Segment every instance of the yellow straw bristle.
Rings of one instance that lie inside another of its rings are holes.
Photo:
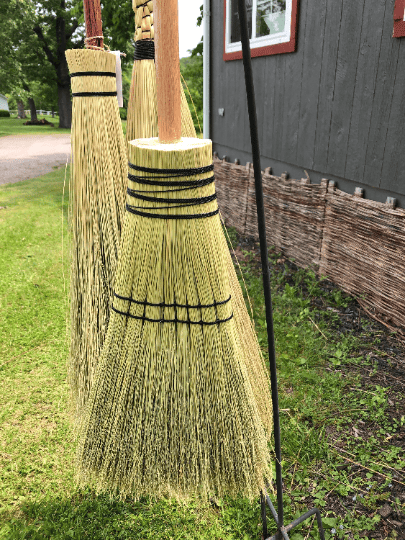
[[[157,172],[134,173],[132,166],[127,202],[130,208],[125,215],[120,255],[116,276],[113,309],[103,351],[81,429],[77,458],[79,480],[84,483],[90,482],[100,491],[120,492],[122,497],[129,494],[137,499],[144,495],[186,498],[197,493],[203,495],[243,494],[252,500],[272,477],[268,446],[270,435],[263,426],[247,369],[246,347],[241,344],[240,333],[235,317],[240,299],[231,298],[229,255],[219,217],[213,180],[189,184],[212,177],[212,172],[194,172],[184,178],[163,176]],[[132,141],[129,146],[129,159],[132,164],[150,169],[189,169],[210,166],[213,162],[211,141],[184,138],[179,144],[160,144],[157,139]],[[189,205],[191,199],[198,199],[197,203]]]
[[[257,402],[263,424],[270,434],[272,427],[272,407],[269,375],[257,339],[256,333],[251,319],[246,308],[241,288],[235,271],[230,253],[228,251],[227,260],[232,297],[235,301],[234,315],[241,339],[241,345],[244,351],[249,375]],[[154,60],[135,60],[133,68],[128,109],[127,136],[128,142],[136,139],[158,137],[158,132],[156,72]],[[181,103],[182,137],[196,137],[195,128],[185,94],[181,85]],[[134,0],[134,11],[142,17],[145,9],[137,6],[143,4],[143,0]],[[151,13],[153,10],[153,5],[151,1],[148,6]]]
[[[133,68],[127,114],[127,141],[143,138],[148,138],[157,137],[158,133],[157,116],[156,75],[155,60],[135,60]],[[182,137],[195,137],[196,133],[191,114],[183,88],[181,86],[181,99]]]
[[[150,59],[143,59],[134,61],[127,115],[127,141],[143,138],[158,137],[157,114],[156,77],[155,61]],[[146,5],[143,0],[133,0],[133,9],[135,13],[135,42],[154,38],[153,1],[149,1]],[[196,132],[183,87],[181,85],[181,103],[182,137],[196,137]]]
[[[115,274],[124,208],[127,170],[127,154],[116,96],[90,96],[73,97],[72,134],[71,230],[72,234],[70,299],[71,303],[71,338],[68,371],[74,414],[79,417],[88,396],[98,358],[102,348],[109,319],[113,278]],[[115,73],[115,56],[107,52],[95,50],[68,50],[66,54],[70,73],[97,72]],[[83,93],[116,92],[116,80],[114,76],[72,76],[72,94]]]

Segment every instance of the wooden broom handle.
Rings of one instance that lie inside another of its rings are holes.
[[[103,48],[103,40],[101,10],[100,0],[83,0],[86,31],[86,46],[90,48],[95,47]]]
[[[179,41],[178,0],[155,0],[155,41],[156,49],[155,53],[157,86],[157,102],[159,142],[168,144],[178,142],[181,138],[181,105],[180,82]]]

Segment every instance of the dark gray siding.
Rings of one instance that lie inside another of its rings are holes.
[[[365,188],[365,197],[384,202],[387,196],[396,197],[401,206],[405,206],[405,39],[392,39],[394,0],[300,0],[297,52],[253,59],[253,65],[263,167],[272,166],[275,174],[288,172],[295,177],[305,176],[305,169],[315,183],[323,177],[336,180],[340,189],[351,192],[358,186]],[[227,155],[230,160],[251,161],[249,132],[242,60],[223,62],[223,0],[212,0],[211,138],[220,157]],[[225,108],[225,117],[218,116],[218,108]]]

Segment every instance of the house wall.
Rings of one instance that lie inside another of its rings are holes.
[[[306,170],[313,183],[319,183],[323,177],[336,181],[339,189],[353,194],[355,187],[363,187],[367,198],[384,202],[388,196],[397,198],[399,205],[405,208],[405,39],[392,38],[394,0],[299,0],[297,52],[256,58],[252,59],[254,75],[262,162],[262,168],[271,167],[275,176],[287,172],[294,178],[306,177]],[[243,164],[252,160],[242,60],[223,61],[224,22],[224,0],[211,0],[212,23],[211,32],[211,140],[221,159],[225,154],[231,162],[237,158]],[[220,107],[226,111],[223,117],[218,114]]]
[[[7,110],[8,112],[9,108],[7,98],[1,94],[0,95],[0,110]]]

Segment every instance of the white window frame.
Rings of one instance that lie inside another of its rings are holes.
[[[250,40],[250,47],[253,49],[290,42],[291,38],[292,1],[293,0],[286,0],[286,19],[285,30],[276,34],[260,37],[256,37],[257,0],[253,0],[252,37]],[[226,29],[225,50],[226,54],[231,53],[238,52],[242,50],[241,42],[234,43],[230,43],[231,27],[231,20],[230,15],[231,11],[230,7],[231,1],[235,2],[238,0],[226,0]]]

